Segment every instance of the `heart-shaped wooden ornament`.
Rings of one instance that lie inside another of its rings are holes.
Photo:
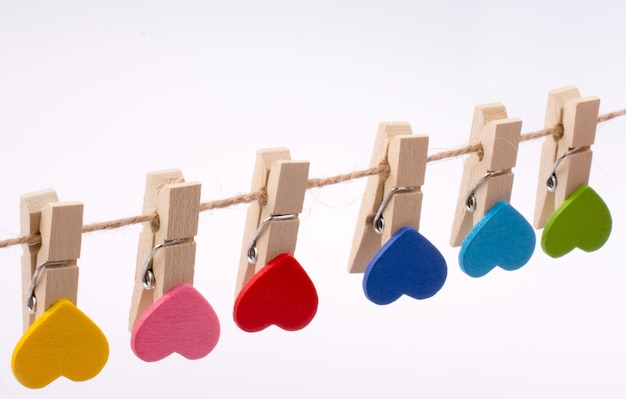
[[[521,214],[507,202],[499,201],[481,219],[468,234],[463,243],[459,255],[459,263],[462,270],[471,277],[482,277],[497,266],[508,271],[519,269],[529,261],[534,251],[536,243],[536,237],[533,228]]]
[[[131,347],[134,353],[141,359],[148,362],[158,361],[175,352],[189,359],[199,359],[209,354],[217,344],[220,334],[220,326],[218,318],[212,307],[200,293],[191,284],[180,284],[156,300],[140,317],[133,328],[131,336]]]
[[[13,373],[19,382],[30,388],[42,388],[62,376],[74,381],[84,381],[92,378],[100,372],[108,360],[109,352],[108,341],[98,326],[70,301],[66,299],[60,299],[41,315],[27,330],[17,344],[13,352],[11,365]]]
[[[390,304],[405,294],[416,299],[424,299],[433,296],[442,288],[447,276],[447,266],[445,260],[437,248],[417,231],[409,227],[405,227],[398,230],[377,252],[369,263],[364,275],[363,284],[364,293],[369,300],[380,305]]]
[[[278,256],[268,263],[247,282],[240,292],[235,302],[233,315],[235,323],[243,330],[249,332],[257,332],[273,324],[285,330],[292,331],[301,329],[308,325],[316,314],[318,303],[318,298],[316,290],[308,275],[294,257],[286,253]]]
[[[553,214],[547,222],[542,233],[542,248],[547,255],[557,258],[564,255],[577,247],[587,252],[594,251],[602,247],[609,237],[612,229],[612,220],[610,212],[606,204],[598,194],[590,187],[586,185],[582,185],[569,196]]]

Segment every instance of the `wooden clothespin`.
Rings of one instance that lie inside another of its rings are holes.
[[[477,153],[473,153],[466,159],[455,216],[453,222],[450,244],[457,247],[463,243],[459,257],[459,262],[462,270],[472,277],[480,277],[497,266],[507,270],[513,270],[525,265],[534,251],[535,241],[534,231],[523,216],[509,204],[513,182],[512,168],[515,167],[522,122],[516,118],[508,118],[505,107],[500,104],[488,104],[476,107],[470,137],[470,145],[480,144],[481,150]]]
[[[156,361],[176,352],[189,359],[196,359],[206,356],[215,346],[219,338],[220,328],[216,314],[204,297],[193,288],[196,243],[193,236],[197,235],[201,188],[200,182],[184,182],[182,173],[175,169],[147,173],[143,213],[158,215],[158,224],[146,222],[140,235],[135,282],[130,314],[131,346],[137,356],[146,361]]]
[[[546,253],[554,257],[562,256],[576,247],[589,252],[601,247],[609,237],[612,226],[612,220],[607,206],[597,193],[588,186],[592,156],[590,146],[594,143],[599,110],[600,99],[596,97],[581,98],[579,91],[573,85],[549,91],[545,123],[545,128],[563,127],[563,135],[547,137],[542,147],[534,222],[536,228],[545,228],[542,235],[542,247]]]
[[[234,320],[241,329],[251,332],[259,331],[273,324],[287,330],[298,330],[309,324],[317,310],[318,299],[314,285],[302,267],[293,256],[296,246],[299,223],[298,214],[302,212],[304,198],[307,185],[309,161],[292,161],[287,148],[258,150],[251,188],[252,192],[265,192],[265,200],[252,203],[248,210],[243,240],[243,245],[236,286],[236,299],[234,307]]]
[[[12,368],[15,376],[24,385],[31,388],[40,388],[63,376],[75,381],[84,381],[97,375],[107,362],[109,352],[107,339],[100,329],[82,312],[77,308],[78,272],[77,260],[80,256],[82,232],[83,206],[80,202],[59,202],[54,190],[50,189],[23,195],[21,199],[21,233],[30,235],[41,234],[41,244],[25,244],[22,260],[22,283],[24,295],[24,334],[16,346],[12,357]]]
[[[442,287],[447,275],[447,267],[444,259],[436,248],[418,232],[420,219],[422,196],[421,186],[424,182],[427,158],[428,136],[413,135],[409,123],[387,123],[379,124],[370,166],[375,167],[386,163],[389,167],[389,174],[369,176],[357,221],[348,268],[349,273],[365,273],[363,285],[366,297],[377,304],[389,304],[405,294],[420,300],[432,296]]]

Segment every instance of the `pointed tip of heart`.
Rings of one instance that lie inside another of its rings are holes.
[[[536,239],[534,230],[528,222],[516,209],[506,202],[500,201],[490,209],[468,234],[463,243],[459,255],[459,263],[462,270],[471,277],[482,277],[498,266],[503,269],[510,271],[519,269],[529,261],[535,249]]]
[[[371,301],[379,305],[384,305],[392,303],[404,295],[417,299],[425,299],[433,296],[441,289],[447,277],[447,266],[444,258],[435,246],[417,231],[409,227],[405,227],[398,230],[377,252],[369,263],[365,272],[363,280],[363,288],[365,296]]]
[[[587,252],[592,252],[602,247],[609,238],[612,228],[612,217],[606,204],[598,194],[590,187],[586,185],[582,185],[569,196],[553,214],[547,222],[543,230],[541,243],[543,251],[548,255],[555,258],[563,256],[577,247]]]
[[[295,331],[306,327],[312,320],[317,312],[318,298],[315,287],[306,272],[294,257],[289,254],[285,253],[276,257],[257,272],[244,286],[238,295],[234,305],[233,318],[238,327],[247,332],[258,332],[270,326],[275,325],[287,331]]]
[[[136,322],[131,335],[131,347],[134,353],[141,359],[147,362],[159,361],[175,352],[188,359],[193,360],[202,358],[209,354],[216,346],[220,335],[220,326],[216,313],[206,299],[190,284],[180,284],[159,298],[146,310]]]
[[[42,388],[62,376],[74,381],[84,381],[95,377],[103,368],[109,358],[109,348],[107,339],[97,325],[70,301],[66,299],[61,299],[56,302],[47,310],[29,327],[15,347],[11,361],[12,370],[17,380],[28,388]]]

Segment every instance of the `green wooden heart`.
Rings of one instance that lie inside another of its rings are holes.
[[[582,185],[572,193],[554,213],[547,222],[543,231],[541,243],[543,251],[550,256],[555,258],[565,255],[576,247],[589,252],[599,249],[608,240],[612,227],[612,219],[608,207],[599,195],[587,185]]]

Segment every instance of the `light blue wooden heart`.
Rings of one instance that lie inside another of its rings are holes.
[[[516,270],[528,262],[534,251],[536,239],[534,229],[518,211],[506,202],[500,201],[490,209],[468,234],[463,243],[459,255],[459,263],[462,270],[467,274],[473,277],[482,277],[497,266],[507,270]]]

